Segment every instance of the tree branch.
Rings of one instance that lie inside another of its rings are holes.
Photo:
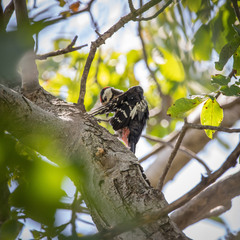
[[[192,158],[196,159],[199,163],[203,165],[206,170],[206,171],[208,175],[212,172],[201,158],[200,158],[192,151],[183,146],[180,146],[179,149],[179,151],[181,151],[186,154]],[[169,147],[173,149],[174,147],[173,143],[172,145],[168,140],[168,142],[164,141],[161,139],[156,137],[145,135],[143,135],[143,137],[149,140],[157,142]]]
[[[157,90],[161,99],[162,99],[161,108],[161,113],[164,115],[166,115],[167,110],[170,105],[170,101],[169,97],[163,94],[161,89],[160,84],[159,84],[154,72],[153,72],[148,63],[148,58],[146,49],[144,40],[142,34],[141,22],[139,22],[138,25],[138,35],[139,35],[142,46],[142,48],[143,56],[146,67],[147,68],[149,72],[151,77],[155,83],[157,87]]]
[[[156,186],[159,180],[159,176],[161,176],[162,172],[166,165],[169,157],[171,153],[171,149],[164,149],[164,151],[159,151],[154,162],[150,165],[146,171],[147,177],[153,186]],[[240,119],[240,115],[239,100],[240,98],[232,98],[230,102],[228,99],[220,97],[222,98],[218,100],[221,106],[227,106],[226,108],[224,107],[224,117],[221,126],[226,128],[230,128],[236,121]],[[194,152],[197,153],[202,150],[205,146],[210,140],[206,135],[204,131],[200,131],[197,129],[188,129],[188,130],[181,145]],[[173,163],[171,168],[166,177],[165,183],[173,179],[176,174],[192,159],[180,152],[178,152]],[[192,122],[197,123],[201,126],[203,126],[198,123],[200,123],[198,108],[189,116],[188,120],[189,119],[193,119]],[[214,130],[219,130],[218,128]]]
[[[54,24],[57,23],[62,20],[65,20],[66,18],[65,16],[61,16],[61,17],[51,20],[47,20],[50,18],[46,18],[34,23],[32,26],[35,33],[40,31],[44,28],[46,27]],[[95,0],[91,0],[87,3],[86,7],[76,12],[72,12],[71,11],[70,16],[72,16],[86,12],[88,12],[91,8],[91,7]],[[37,15],[32,18],[34,19]],[[36,30],[37,28],[37,32]]]
[[[173,1],[174,0],[169,0],[166,4],[153,15],[149,17],[143,17],[135,18],[134,21],[147,21],[151,20],[155,18],[165,10]]]
[[[234,7],[235,14],[238,19],[239,23],[240,21],[240,13],[237,0],[231,0],[233,4],[233,9]]]
[[[187,125],[188,127],[200,130],[206,129],[218,131],[230,133],[235,133],[240,132],[240,129],[232,129],[224,127],[217,127],[209,125],[202,125],[191,123],[187,123]]]
[[[158,189],[161,191],[164,183],[164,181],[169,170],[174,159],[181,144],[186,132],[188,127],[187,126],[186,119],[184,125],[185,126],[183,126],[177,141],[173,150],[166,165],[164,171],[163,169],[163,174],[161,175],[158,183],[157,188]]]
[[[4,11],[4,23],[3,28],[5,29],[14,11],[14,5],[13,0],[10,1],[10,2],[6,7]]]
[[[209,218],[210,217],[219,215],[219,212],[215,211],[217,209],[218,211],[220,206],[220,210],[225,212],[227,210],[231,207],[231,200],[236,196],[240,195],[240,171],[236,173],[226,177],[207,188],[203,191],[197,195],[190,201],[183,206],[172,213],[171,216],[172,220],[177,224],[180,229],[183,229],[190,225],[195,223],[205,218]]]
[[[165,207],[167,204],[163,196],[160,192],[153,188],[146,182],[141,169],[134,154],[129,150],[105,129],[97,124],[95,120],[81,113],[76,106],[68,104],[50,95],[53,100],[47,101],[45,96],[39,90],[31,95],[31,101],[25,99],[19,94],[1,85],[0,86],[0,104],[1,126],[16,137],[23,143],[29,146],[58,164],[67,168],[73,169],[73,177],[70,173],[70,176],[75,183],[77,188],[81,189],[81,193],[96,225],[99,230],[110,229],[115,226],[124,221],[145,212],[151,213]],[[136,238],[147,239],[149,235],[153,235],[158,239],[186,239],[183,233],[179,231],[167,216],[133,231],[122,233],[120,237],[127,240]],[[36,140],[36,136],[41,137],[51,137],[51,141],[40,141]],[[33,101],[39,104],[40,107],[36,106]]]
[[[214,182],[224,173],[230,168],[234,166],[237,162],[237,159],[240,154],[240,143],[239,143],[220,168],[212,174],[206,178],[202,178],[202,180],[197,186],[181,197],[169,205],[165,207],[160,210],[153,213],[146,213],[145,215],[139,216],[136,218],[118,225],[107,231],[103,231],[99,233],[86,238],[81,238],[82,240],[87,239],[85,240],[96,239],[111,239],[116,236],[123,232],[128,231],[135,228],[145,224],[148,224],[157,220],[185,204],[189,201],[195,196],[208,186]]]
[[[29,22],[27,9],[26,2],[25,0],[13,0],[14,4],[14,6],[16,14],[18,29],[25,28],[29,27]]]
[[[81,111],[85,112],[84,100],[86,91],[86,83],[89,71],[96,52],[96,49],[100,46],[105,43],[105,41],[121,28],[128,22],[132,20],[137,16],[141,14],[161,1],[159,0],[151,0],[141,7],[132,13],[132,12],[123,17],[115,24],[109,29],[104,33],[98,37],[98,39],[91,43],[90,51],[86,62],[81,80],[80,91],[78,102],[78,105],[81,110]]]
[[[76,36],[75,36],[71,43],[66,47],[64,49],[60,49],[55,51],[40,55],[36,55],[36,59],[40,60],[44,60],[48,58],[49,57],[57,56],[60,55],[75,51],[87,46],[89,45],[87,44],[85,44],[77,47],[73,47],[75,44],[78,37]]]

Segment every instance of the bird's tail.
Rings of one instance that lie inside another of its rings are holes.
[[[130,149],[135,155],[136,145],[135,143],[130,143]]]

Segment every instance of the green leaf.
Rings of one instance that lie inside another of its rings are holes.
[[[218,75],[212,76],[212,80],[211,82],[222,86],[226,85],[230,82],[230,78],[220,74]]]
[[[229,86],[225,86],[221,87],[220,91],[225,95],[228,96],[239,96],[240,94],[240,88],[234,84],[235,85],[231,85],[229,88]]]
[[[10,219],[3,223],[0,229],[0,238],[3,240],[15,240],[20,232],[23,226],[23,224],[19,222],[15,219]]]
[[[239,25],[237,26],[233,25],[233,27],[237,34],[240,36],[240,29]]]
[[[233,69],[236,70],[236,73],[235,73],[238,77],[240,74],[240,49],[239,47],[235,53],[234,52],[233,58],[233,62],[234,60],[233,65]]]
[[[191,0],[186,0],[186,4],[191,11],[196,12],[200,9],[202,0],[193,0],[195,1]]]
[[[218,62],[215,62],[215,68],[220,71],[224,70],[223,69],[223,68],[229,59],[237,50],[240,44],[240,36],[235,36],[234,39],[227,43],[222,49],[220,53],[219,60]]]
[[[218,216],[212,216],[214,217],[210,217],[209,219],[224,226],[226,226],[226,224],[222,218]]]
[[[176,101],[175,104],[168,109],[167,114],[174,118],[183,117],[186,112],[194,108],[198,105],[203,101],[200,97],[197,97],[193,99],[181,98]]]
[[[161,49],[162,54],[163,53],[165,61],[166,61],[165,63],[160,65],[160,70],[162,75],[169,80],[180,82],[182,82],[185,78],[185,73],[183,65],[181,61],[178,57],[178,56],[170,52],[165,49]],[[173,70],[174,68],[174,72]]]
[[[219,126],[221,123],[223,119],[223,111],[222,109],[216,100],[217,99],[213,100],[209,98],[205,103],[203,106],[200,119],[201,119],[201,124],[204,125]],[[208,137],[212,139],[212,136],[215,131],[206,129],[205,132]]]
[[[195,41],[194,39],[193,45],[194,43],[193,51],[193,55],[194,59],[198,61],[205,60],[209,60],[211,56],[213,44],[211,40],[211,32],[208,25],[202,25],[196,33],[194,37]]]

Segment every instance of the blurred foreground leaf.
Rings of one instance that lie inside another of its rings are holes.
[[[16,220],[18,219],[9,219],[1,225],[0,232],[0,239],[3,240],[15,240],[20,232],[23,226],[24,225]]]
[[[240,36],[238,35],[237,35],[223,47],[220,53],[219,60],[218,62],[215,62],[215,68],[220,71],[224,70],[223,69],[223,68],[229,59],[237,50],[240,44]]]

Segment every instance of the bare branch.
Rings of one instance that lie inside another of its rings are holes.
[[[180,146],[179,149],[179,151],[181,151],[186,154],[192,158],[196,159],[199,163],[203,165],[206,170],[208,175],[212,172],[201,158],[200,158],[192,151],[183,146]],[[163,143],[162,144],[171,148],[174,148],[174,145],[169,142],[163,141],[162,139],[155,137],[147,135],[143,135],[143,137],[149,140],[154,141],[159,143]]]
[[[77,36],[75,36],[73,40],[68,46],[63,49],[60,49],[55,51],[40,55],[36,55],[36,59],[40,60],[44,60],[48,58],[49,57],[57,56],[60,55],[75,51],[87,46],[89,45],[87,44],[85,44],[77,47],[73,47],[76,42],[77,38]]]
[[[239,119],[240,115],[240,107],[239,109],[240,98],[232,98],[228,99],[222,96],[220,97],[219,102],[224,108],[224,117],[221,125],[225,127],[229,128]],[[164,149],[164,151],[159,151],[154,162],[151,164],[145,172],[146,172],[147,177],[153,186],[156,186],[159,180],[159,176],[162,175],[163,170],[171,153],[171,149]],[[200,130],[190,128],[187,132],[181,145],[186,147],[196,153],[200,152],[206,145],[210,140],[207,136],[204,131],[198,131]],[[177,155],[174,160],[172,166],[165,179],[165,183],[173,179],[176,174],[192,159],[186,155],[185,155],[180,152],[179,151]],[[191,121],[199,124],[200,120],[199,117],[199,113],[196,109],[188,118],[193,120]]]
[[[144,18],[144,17],[135,18],[134,21],[146,21],[151,20],[155,18],[165,10],[173,1],[174,0],[169,0],[166,4],[153,15],[149,17]]]
[[[134,7],[132,0],[128,0],[129,7],[132,13],[134,13],[136,10]]]
[[[191,123],[187,123],[187,126],[190,128],[192,128],[200,130],[206,129],[218,131],[230,133],[233,133],[240,132],[240,129],[232,129],[224,127],[218,127],[207,125],[202,125]]]
[[[11,0],[11,1],[6,7],[4,11],[4,24],[3,28],[5,29],[14,11],[14,5],[13,0]]]
[[[160,97],[164,96],[163,95],[161,88],[158,82],[154,73],[150,67],[148,63],[148,58],[146,49],[144,39],[143,41],[142,30],[141,24],[139,21],[138,28],[138,35],[139,35],[142,46],[142,50],[145,64],[151,76],[151,77],[154,81],[157,87]]]
[[[162,144],[158,144],[154,145],[154,146],[150,153],[149,153],[140,159],[139,158],[139,163],[141,163],[148,159],[149,158],[157,153],[161,150],[165,148],[166,147]]]
[[[240,142],[219,169],[209,176],[205,178],[202,178],[202,180],[197,186],[181,197],[169,205],[154,213],[148,214],[143,215],[145,216],[139,216],[136,218],[118,225],[110,230],[101,232],[91,236],[80,238],[83,239],[89,240],[92,239],[112,239],[116,236],[122,233],[133,229],[142,225],[154,222],[171,212],[185,204],[204,189],[214,182],[224,173],[230,168],[236,165],[237,159],[240,154]]]
[[[180,229],[183,229],[192,224],[201,220],[202,219],[210,217],[220,215],[218,214],[227,211],[231,206],[231,199],[236,196],[240,195],[240,171],[232,175],[228,176],[221,180],[217,182],[200,193],[189,202],[183,206],[172,213],[171,216],[172,220],[177,224]]]
[[[156,144],[153,148],[153,150],[148,154],[139,160],[140,163],[144,161],[161,150],[166,147],[166,145],[160,144]],[[180,132],[176,131],[175,132],[171,132],[173,133],[169,134],[167,138],[165,138],[165,142],[169,142],[169,143],[173,141],[179,136]]]
[[[0,31],[3,31],[5,29],[4,26],[4,17],[2,5],[2,0],[0,0]]]
[[[14,6],[16,14],[18,28],[23,28],[24,26],[24,28],[29,26],[29,22],[27,9],[26,2],[25,0],[13,0],[14,4]]]
[[[170,156],[166,166],[165,167],[165,168],[162,175],[161,176],[158,183],[157,188],[158,189],[161,191],[164,183],[165,178],[168,172],[175,157],[179,148],[184,137],[187,129],[187,124],[185,119],[185,123],[184,126],[183,126],[177,141],[175,146]]]
[[[86,83],[89,71],[90,68],[96,52],[96,49],[100,46],[105,43],[105,41],[121,28],[128,22],[134,19],[135,17],[140,15],[147,10],[155,5],[161,1],[159,0],[151,0],[144,5],[138,9],[133,13],[132,12],[123,17],[115,24],[108,30],[105,33],[98,37],[98,39],[91,43],[90,51],[86,62],[81,80],[80,92],[78,101],[78,105],[80,109],[84,112],[85,112],[84,100],[86,91]]]
[[[40,22],[40,29],[37,27],[38,31],[40,31],[44,28],[53,24],[57,23],[62,20],[65,20],[66,18],[65,16],[61,16],[61,17],[51,20],[47,20],[49,21],[46,20],[50,18],[42,19],[41,21],[37,22],[34,23],[33,28],[34,29],[39,25]],[[95,0],[90,0],[86,6],[86,7],[76,12],[71,12],[70,15],[72,16],[86,12],[88,12],[91,8],[92,5]]]

